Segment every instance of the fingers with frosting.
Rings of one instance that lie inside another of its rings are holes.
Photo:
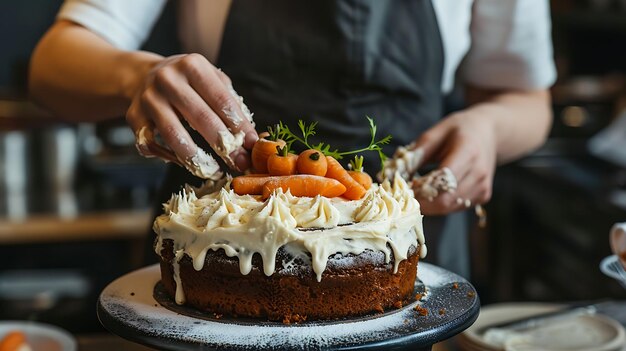
[[[157,157],[183,165],[194,175],[207,179],[218,179],[222,173],[216,160],[194,142],[185,127],[185,123],[198,132],[229,167],[241,171],[246,170],[250,164],[249,150],[258,137],[255,130],[252,115],[240,96],[236,94],[228,77],[200,55],[196,54],[171,56],[153,68],[143,88],[132,101],[126,117],[137,138],[137,147],[142,155]],[[155,134],[159,134],[165,145],[161,145],[155,141]]]

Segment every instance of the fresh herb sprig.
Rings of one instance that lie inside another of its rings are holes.
[[[370,144],[366,147],[354,150],[340,152],[338,149],[332,149],[329,143],[320,142],[316,144],[312,144],[308,139],[316,134],[316,130],[317,122],[312,122],[308,124],[301,120],[298,121],[298,126],[300,130],[300,135],[293,132],[284,124],[281,121],[277,127],[279,133],[279,137],[285,141],[290,148],[294,142],[298,142],[310,149],[318,150],[327,156],[331,156],[339,160],[348,155],[356,154],[368,151],[374,151],[378,153],[381,163],[381,168],[384,164],[384,162],[387,158],[383,152],[382,147],[390,142],[392,137],[388,135],[381,139],[376,140],[377,127],[373,119],[366,115],[369,125],[370,133],[371,137]]]
[[[359,155],[355,155],[355,157],[351,160],[349,161],[350,169],[354,171],[362,172],[363,170],[363,160],[364,160],[363,156]]]
[[[281,138],[282,132],[282,128],[283,126],[281,121],[280,123],[273,126],[268,126],[267,129],[269,136],[266,137],[266,139],[272,141],[276,141]]]

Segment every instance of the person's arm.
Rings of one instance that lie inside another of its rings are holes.
[[[30,65],[29,88],[32,98],[53,112],[60,118],[76,121],[93,121],[124,116],[135,93],[143,83],[142,80],[154,66],[161,61],[163,57],[149,52],[133,51],[124,51],[116,48],[100,37],[84,27],[65,21],[59,21],[53,25],[40,41],[33,53]]]
[[[422,212],[429,215],[443,214],[465,208],[465,200],[469,200],[472,205],[483,204],[489,201],[491,195],[492,183],[496,165],[517,158],[534,150],[544,142],[551,125],[552,115],[550,105],[550,96],[547,90],[521,91],[493,91],[471,87],[467,91],[468,108],[451,114],[420,137],[416,145],[424,150],[423,163],[436,162],[441,167],[448,167],[458,180],[458,189],[453,193],[443,193],[432,201],[421,199]]]
[[[527,154],[543,144],[547,136],[552,123],[551,95],[547,89],[527,91],[497,91],[468,86],[466,90],[466,100],[470,107],[459,113],[469,113],[483,116],[492,120],[496,137],[497,162],[500,164],[511,161]]]
[[[474,0],[471,10],[470,36],[471,44],[457,73],[457,78],[466,87],[466,108],[445,118],[419,139],[419,145],[425,148],[427,161],[438,163],[442,167],[448,167],[458,180],[458,187],[455,193],[446,193],[431,201],[421,199],[423,211],[428,214],[443,214],[463,209],[468,205],[484,204],[491,198],[492,182],[496,164],[513,160],[534,150],[544,142],[551,124],[551,106],[548,88],[555,81],[556,75],[552,54],[549,1],[545,0]]]
[[[243,147],[223,156],[224,151],[233,151],[224,146],[224,135],[243,131],[245,135],[244,147],[250,149],[257,137],[254,128],[241,107],[228,77],[200,55],[194,54],[163,57],[149,52],[120,50],[86,28],[68,21],[59,21],[53,26],[36,47],[31,62],[29,81],[31,95],[37,101],[63,118],[79,121],[92,121],[125,115],[128,123],[138,136],[145,129],[158,131],[167,145],[172,149],[179,159],[190,160],[197,154],[198,148],[181,122],[183,120],[199,132],[228,163],[242,170],[249,166],[248,152]]]

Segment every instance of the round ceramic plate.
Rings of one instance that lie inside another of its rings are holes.
[[[257,320],[230,318],[225,317],[217,319],[208,315],[198,315],[196,311],[172,306],[171,300],[164,301],[159,289],[160,273],[158,265],[150,266],[128,274],[114,281],[102,291],[98,304],[98,315],[102,324],[113,333],[133,341],[161,349],[178,350],[188,350],[194,348],[205,350],[258,350],[307,349],[316,348],[354,350],[378,349],[411,350],[428,347],[434,343],[449,338],[470,326],[478,316],[480,305],[475,289],[463,278],[441,268],[421,262],[418,267],[419,278],[416,284],[416,291],[426,291],[425,297],[397,310],[379,314],[343,320],[315,322],[287,325],[280,323]],[[414,309],[418,306],[429,311],[425,317]]]
[[[37,322],[21,321],[0,321],[0,340],[7,334],[12,331],[21,331],[26,335],[27,341],[33,350],[60,351],[77,351],[77,346],[76,341],[69,333],[64,330],[54,326]]]
[[[617,321],[602,315],[593,315],[573,316],[527,332],[520,336],[511,335],[502,347],[492,343],[477,331],[483,330],[490,325],[498,324],[517,319],[556,311],[565,307],[564,305],[540,303],[502,303],[484,307],[476,323],[469,328],[458,337],[460,346],[467,350],[481,350],[485,351],[494,350],[565,350],[610,351],[621,350],[626,339],[624,329]]]

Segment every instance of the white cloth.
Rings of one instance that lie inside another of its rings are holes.
[[[442,38],[445,58],[442,85],[442,92],[450,92],[457,77],[462,82],[486,88],[535,89],[550,87],[557,78],[552,55],[549,6],[548,0],[433,0]],[[65,0],[57,18],[73,21],[89,29],[117,47],[127,50],[137,50],[146,39],[167,0]],[[214,62],[217,57],[226,18],[231,0],[181,0],[180,32],[185,51],[201,53]]]

